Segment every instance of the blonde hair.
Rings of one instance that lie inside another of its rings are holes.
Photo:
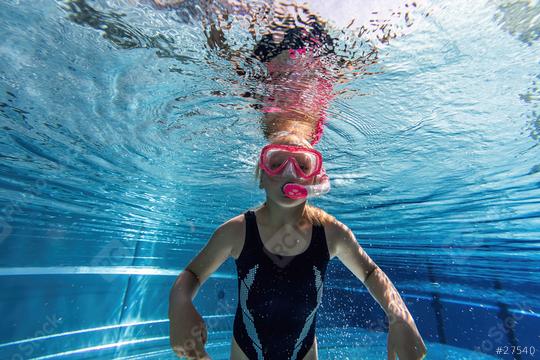
[[[336,221],[335,217],[334,217],[323,210],[308,203],[307,199],[302,217],[306,220],[315,225],[325,225]],[[281,131],[274,134],[269,138],[269,142],[273,144],[289,144],[300,145],[309,148],[313,148],[313,146],[304,138],[294,133],[285,131]],[[257,160],[257,163],[254,174],[256,179],[259,183],[261,181],[262,171]],[[260,208],[266,204],[266,201],[264,203],[255,208]]]

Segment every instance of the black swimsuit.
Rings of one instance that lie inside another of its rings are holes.
[[[295,256],[280,256],[269,252],[263,244],[258,229],[254,211],[248,211],[244,214],[246,223],[246,236],[242,251],[236,262],[238,277],[238,304],[234,321],[233,336],[240,347],[250,360],[302,360],[314,343],[317,310],[321,301],[324,281],[329,255],[323,226],[313,225],[312,239],[307,250]]]

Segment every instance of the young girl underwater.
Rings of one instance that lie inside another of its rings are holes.
[[[402,359],[422,359],[426,353],[425,345],[407,308],[393,284],[362,248],[349,228],[322,210],[307,204],[306,198],[291,199],[282,191],[285,185],[291,183],[306,187],[324,181],[322,157],[308,142],[293,134],[280,133],[272,138],[270,143],[261,150],[257,167],[261,187],[266,193],[266,203],[254,210],[249,210],[229,220],[218,227],[206,245],[178,277],[171,291],[169,312],[171,345],[178,356],[199,359],[209,359],[204,347],[207,340],[206,325],[192,302],[199,288],[220,265],[231,256],[235,259],[238,275],[238,304],[234,323],[231,356],[233,360],[254,359],[318,359],[315,331],[317,310],[321,300],[326,268],[329,260],[336,257],[363,283],[387,315],[389,323],[388,342],[388,359],[395,359],[396,354]]]
[[[290,68],[280,77],[280,69],[287,64],[298,67],[298,63],[291,65],[289,59],[305,58],[305,45],[326,43],[321,33],[314,32],[308,34],[290,28],[279,45],[264,41],[254,50],[258,58],[267,64],[274,85],[282,79],[285,86],[277,86],[265,103],[263,131],[269,142],[259,152],[256,173],[260,188],[266,192],[265,204],[230,219],[218,227],[201,251],[192,259],[176,280],[169,293],[170,345],[178,356],[190,359],[210,359],[204,347],[208,339],[207,329],[203,319],[192,303],[201,285],[231,256],[235,261],[238,278],[238,302],[235,314],[231,344],[231,359],[236,360],[303,360],[318,360],[316,329],[317,310],[321,302],[327,265],[335,256],[360,280],[388,316],[389,329],[387,341],[388,359],[419,360],[426,356],[426,348],[413,319],[401,297],[387,276],[362,248],[348,227],[321,209],[307,204],[308,198],[326,193],[330,188],[330,181],[324,170],[323,157],[313,146],[321,136],[324,109],[331,97],[324,78],[313,79],[313,72],[307,71],[304,79],[296,79],[298,92],[292,97],[286,94],[296,87],[290,84]],[[305,115],[315,107],[314,116]]]

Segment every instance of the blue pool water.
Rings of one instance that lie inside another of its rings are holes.
[[[0,359],[174,359],[168,340],[167,296],[175,278],[220,224],[265,200],[252,175],[259,149],[265,142],[260,130],[256,97],[244,94],[262,91],[250,75],[260,73],[261,65],[247,61],[246,49],[252,48],[245,18],[239,17],[225,33],[237,56],[233,61],[209,46],[193,0],[181,10],[160,9],[143,0],[56,1],[0,0],[0,317]],[[341,3],[333,8],[322,1],[306,3],[324,16],[336,18],[332,34],[340,43],[343,56],[358,57],[363,48],[352,28],[344,29],[354,15],[375,28],[365,34],[378,50],[378,61],[334,88],[337,94],[328,111],[328,124],[317,148],[323,152],[333,191],[314,202],[351,228],[362,246],[391,279],[412,313],[428,349],[428,359],[534,359],[540,356],[540,145],[540,29],[540,4],[526,0],[418,1],[416,5],[392,0]],[[330,262],[319,312],[317,335],[321,359],[386,359],[386,330],[383,312],[359,280],[336,258]],[[237,292],[234,262],[229,258],[203,286],[194,302],[210,330],[207,349],[213,359],[228,359]],[[381,42],[378,29],[387,22],[397,36]],[[401,16],[381,10],[399,6]],[[234,61],[248,74],[235,71]]]

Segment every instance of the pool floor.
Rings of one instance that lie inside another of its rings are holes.
[[[319,327],[317,334],[319,348],[319,360],[374,360],[386,359],[386,333],[370,331],[360,328],[328,329]],[[499,358],[476,352],[437,343],[426,343],[429,359],[446,360],[486,360]],[[210,343],[205,347],[213,360],[229,360],[230,352],[230,341],[232,337],[232,331],[211,333],[209,337]],[[118,359],[177,359],[169,348],[161,349],[152,348],[146,349],[138,347],[138,353],[131,355],[116,357]]]

